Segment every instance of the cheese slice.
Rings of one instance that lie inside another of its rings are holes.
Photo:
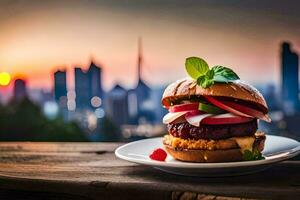
[[[236,142],[240,148],[240,150],[243,154],[245,150],[247,150],[252,151],[254,140],[255,142],[255,138],[253,137],[234,137],[234,138]]]

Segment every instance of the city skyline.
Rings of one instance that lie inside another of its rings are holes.
[[[183,3],[179,1],[160,3],[156,1],[152,3],[146,2],[139,3],[133,0],[124,3],[120,1],[104,2],[104,1],[84,3],[75,0],[73,4],[66,2],[59,3],[54,1],[41,4],[36,1],[1,3],[0,25],[3,29],[0,34],[0,71],[6,71],[15,76],[26,76],[29,89],[40,87],[48,89],[53,89],[51,74],[58,69],[66,68],[68,75],[68,87],[74,89],[73,67],[79,66],[85,70],[89,67],[91,55],[97,63],[102,67],[105,74],[103,82],[103,88],[108,91],[118,82],[127,88],[133,87],[136,82],[136,41],[139,36],[143,36],[144,52],[144,79],[150,86],[165,84],[185,76],[184,65],[185,58],[193,55],[202,57],[212,65],[219,64],[231,67],[239,74],[242,79],[252,83],[260,83],[273,82],[279,85],[280,75],[279,45],[284,39],[292,42],[294,51],[299,52],[299,30],[297,26],[299,18],[295,3],[289,0],[283,9],[276,0],[271,4],[255,3],[238,3],[234,6],[221,3],[215,4],[211,1],[203,1],[194,4],[189,1]],[[257,77],[257,72],[265,75]],[[166,79],[165,74],[170,75]],[[76,24],[80,20],[80,25]]]
[[[91,63],[100,63],[99,65],[104,72],[105,70],[105,64],[101,64],[103,62],[99,62],[97,58],[96,60],[94,55],[90,55],[87,60],[86,64],[75,64],[70,66],[66,66],[62,65],[51,69],[50,74],[46,74],[46,81],[51,83],[46,85],[42,85],[38,83],[35,85],[31,85],[30,83],[34,77],[31,77],[22,73],[10,74],[11,80],[9,85],[0,87],[0,93],[4,93],[8,92],[12,94],[12,84],[14,80],[21,79],[26,80],[29,89],[42,89],[46,91],[52,91],[55,86],[53,83],[53,78],[51,74],[55,73],[57,71],[63,71],[66,73],[67,81],[67,90],[74,91],[75,89],[75,83],[74,85],[75,77],[74,72],[78,67],[84,71],[88,71]],[[135,68],[136,63],[136,59],[132,59],[135,60],[133,67],[133,73],[129,80],[130,84],[119,79],[115,79],[110,81],[110,85],[104,83],[107,78],[108,74],[103,76],[104,81],[103,82],[103,89],[107,91],[111,90],[116,84],[120,84],[124,86],[128,89],[134,87],[138,79],[135,75],[137,72]],[[280,87],[280,80],[271,80],[267,78],[261,81],[254,81],[250,79],[246,81],[252,84],[274,84],[278,90]],[[146,66],[146,74],[144,79],[150,86],[155,87],[167,84],[177,79],[171,78],[173,80],[167,79],[169,81],[163,81],[154,83],[150,81],[147,75],[147,64]],[[181,77],[179,74],[177,78],[182,78],[188,75],[185,72],[184,64],[185,58],[181,68]],[[300,52],[295,44],[291,43],[293,51],[298,54]],[[280,74],[280,68],[281,62],[279,58],[278,62],[276,67]],[[282,40],[278,45],[278,47],[285,42],[291,42],[288,40]],[[278,78],[276,75],[276,79],[280,79],[282,75],[278,74]],[[8,70],[4,71],[0,71],[6,73],[10,71]],[[160,75],[164,75],[165,72],[160,73]],[[120,74],[126,71],[126,68],[123,72],[123,69]],[[277,51],[280,52],[280,48],[278,48]],[[258,78],[261,76],[256,76],[254,77]],[[172,77],[172,73],[169,74]],[[156,76],[157,74],[153,75]]]
[[[161,105],[161,97],[165,87],[157,88],[150,87],[144,82],[142,73],[143,65],[143,56],[141,39],[138,43],[136,70],[137,81],[134,87],[129,89],[125,88],[121,85],[117,84],[109,91],[103,91],[101,86],[103,81],[102,78],[102,68],[91,61],[89,69],[85,70],[79,67],[75,68],[75,91],[66,91],[66,72],[58,70],[53,74],[54,78],[54,94],[45,93],[41,93],[39,99],[33,99],[27,94],[26,81],[18,78],[14,83],[14,92],[13,101],[19,102],[27,97],[35,102],[42,108],[44,113],[48,118],[53,119],[60,115],[64,121],[76,121],[81,129],[87,133],[89,139],[94,141],[101,139],[101,130],[111,130],[121,138],[140,137],[147,135],[151,135],[152,128],[156,127],[159,133],[164,131],[161,123],[162,117],[166,114],[166,110]],[[299,56],[294,51],[292,44],[284,42],[280,45],[281,73],[281,92],[275,91],[275,86],[271,84],[257,86],[265,98],[267,102],[273,123],[269,124],[262,123],[260,129],[269,133],[282,135],[287,134],[293,137],[298,137],[298,133],[295,128],[298,127],[297,121],[300,119],[299,85],[297,83],[299,79]]]
[[[112,89],[108,91],[104,91],[102,87],[103,81],[102,67],[95,64],[92,59],[89,68],[85,70],[77,66],[74,69],[74,80],[75,90],[67,90],[66,70],[58,70],[53,74],[54,80],[53,96],[60,113],[66,121],[71,120],[76,118],[78,121],[78,116],[93,116],[95,118],[101,119],[106,115],[119,130],[122,125],[128,124],[135,125],[139,124],[139,121],[150,122],[154,122],[155,120],[154,115],[161,117],[161,112],[156,112],[156,113],[149,109],[149,102],[151,102],[151,95],[162,96],[162,90],[156,91],[156,92],[145,83],[143,77],[143,61],[142,38],[139,38],[137,43],[138,49],[137,56],[136,71],[137,81],[134,87],[128,89],[117,83],[116,83]],[[45,102],[40,100],[42,107]],[[150,103],[152,107],[156,104]],[[89,121],[87,117],[85,121]],[[96,126],[89,126],[95,128]],[[87,111],[88,115],[85,114]]]

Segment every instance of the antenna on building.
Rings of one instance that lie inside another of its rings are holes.
[[[141,74],[142,66],[143,62],[142,47],[142,39],[140,36],[138,39],[138,81],[142,79]]]

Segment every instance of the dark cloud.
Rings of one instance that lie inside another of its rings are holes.
[[[68,9],[67,13],[73,8],[81,9],[85,12],[94,11],[101,8],[114,13],[119,13],[126,14],[133,17],[147,17],[156,20],[158,18],[162,20],[174,20],[179,23],[196,24],[199,22],[205,22],[223,26],[242,27],[248,30],[245,24],[251,28],[269,27],[276,26],[295,30],[299,30],[300,26],[300,1],[294,0],[288,0],[284,1],[278,0],[244,1],[230,0],[223,1],[217,0],[201,0],[197,1],[191,0],[108,0],[63,0],[59,1],[19,0],[2,0],[0,3],[0,23],[10,18],[18,17],[27,13],[53,10],[53,14],[55,14],[55,9]]]

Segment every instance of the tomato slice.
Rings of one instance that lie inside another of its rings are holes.
[[[192,111],[188,111],[185,115],[185,116],[190,117],[198,115],[205,114],[205,112],[198,110],[190,110]]]
[[[247,117],[253,117],[250,115],[248,115],[229,106],[221,102],[210,96],[205,96],[206,99],[210,102],[216,106],[220,107],[220,108],[236,115]]]
[[[183,104],[175,105],[169,108],[169,112],[173,112],[172,113],[176,112],[180,112],[194,110],[198,110],[199,104],[200,103],[195,102],[197,103],[191,103]]]
[[[202,122],[202,119],[203,121],[206,117],[213,116],[212,114],[203,113],[197,114],[195,114],[187,113],[185,116],[186,121],[190,124],[194,126],[195,126],[199,127],[201,122]]]
[[[233,102],[227,101],[223,101],[224,104],[241,112],[254,117],[268,122],[272,122],[271,121],[270,117],[262,112],[249,107],[244,106]]]
[[[201,124],[217,125],[226,124],[234,124],[245,123],[250,121],[254,119],[253,118],[245,117],[240,116],[232,114],[233,113],[225,113],[227,114],[223,114],[206,117],[207,118],[202,119]]]
[[[213,104],[227,111],[240,116],[257,118],[263,120],[267,122],[271,122],[271,121],[270,117],[266,114],[265,114],[260,111],[244,106],[233,102],[227,101],[223,101],[221,102],[212,97],[208,96],[205,96],[205,98]]]

